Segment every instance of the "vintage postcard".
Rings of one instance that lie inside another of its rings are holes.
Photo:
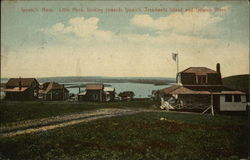
[[[7,0],[1,2],[1,75],[0,118],[0,159],[12,160],[35,159],[52,159],[69,160],[73,159],[110,160],[205,159],[250,159],[249,123],[248,116],[250,112],[249,95],[250,91],[249,54],[249,1],[245,0],[237,1],[142,1],[24,1],[17,1]]]

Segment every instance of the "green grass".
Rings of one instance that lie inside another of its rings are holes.
[[[237,75],[226,77],[223,78],[222,81],[224,85],[230,88],[231,88],[242,91],[246,92],[250,91],[249,90],[250,74],[246,74],[242,75]]]
[[[61,101],[53,102],[35,102],[37,101],[31,102],[2,102],[0,105],[0,125],[11,122],[15,122],[24,120],[28,120],[48,117],[66,114],[74,113],[103,108],[131,108],[129,107],[136,108],[145,108],[150,109],[155,108],[155,107],[160,105],[159,102],[147,100],[134,100],[136,101],[122,102],[99,103],[83,102],[84,103],[65,102]]]
[[[3,158],[18,159],[77,159],[82,160],[86,159],[97,160],[134,160],[181,159],[202,159],[206,160],[223,159],[233,159],[232,156],[240,158],[247,156],[247,118],[236,116],[215,116],[186,114],[180,113],[153,112],[151,113],[142,113],[134,115],[102,119],[86,123],[75,125],[69,127],[43,132],[36,133],[9,138],[0,138],[0,152]],[[166,120],[159,120],[164,117]]]

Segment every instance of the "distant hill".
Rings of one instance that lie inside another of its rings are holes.
[[[230,88],[238,90],[245,92],[249,92],[250,90],[249,91],[250,87],[249,89],[250,81],[250,74],[247,74],[243,75],[238,75],[226,77],[225,76],[222,80],[224,85]]]
[[[175,78],[171,78],[155,77],[111,77],[93,76],[88,76],[84,77],[51,77],[41,78],[37,78],[38,82],[41,83],[52,81],[60,83],[82,82],[87,82],[106,83],[128,83],[126,82],[135,83],[142,83],[160,85],[165,85],[171,83],[175,83]],[[1,78],[1,82],[5,83],[9,80],[6,78]]]

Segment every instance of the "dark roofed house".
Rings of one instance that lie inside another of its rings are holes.
[[[179,73],[178,72],[177,78],[177,82],[182,84],[185,85],[222,85],[221,75],[220,72],[215,71],[211,69],[204,67],[191,67],[187,69]]]
[[[165,100],[169,100],[173,96],[178,104],[181,108],[192,109],[196,108],[199,109],[204,109],[212,105],[216,111],[245,111],[246,109],[245,107],[246,97],[244,92],[239,91],[223,86],[221,77],[220,66],[221,65],[217,64],[216,71],[205,67],[191,67],[177,74],[177,85],[176,85],[160,90],[160,94]]]
[[[34,78],[12,78],[6,83],[4,91],[5,91],[6,96],[5,97],[6,100],[36,100],[38,97],[38,93],[39,85],[38,81]]]
[[[86,98],[85,98],[87,101],[102,102],[104,101],[104,85],[102,84],[87,84],[86,87]]]
[[[69,93],[69,92],[64,86],[64,85],[59,84],[55,82],[47,82],[43,84],[40,87],[39,94],[39,98],[43,100],[51,101],[60,100],[64,100],[68,99]]]

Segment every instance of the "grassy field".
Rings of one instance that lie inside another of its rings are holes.
[[[0,106],[0,126],[6,123],[19,121],[50,117],[59,115],[68,114],[74,113],[103,108],[131,108],[131,107],[135,108],[156,109],[160,104],[161,103],[157,101],[143,100],[133,100],[135,101],[123,102],[119,102],[101,103],[81,102],[83,103],[67,102],[60,101],[54,102],[35,102],[37,101],[31,102],[2,102]]]
[[[102,119],[86,123],[71,126],[65,128],[8,138],[0,138],[0,158],[19,159],[59,159],[100,160],[139,160],[184,159],[202,159],[206,160],[223,159],[238,159],[243,157],[247,157],[247,117],[233,116],[226,116],[218,115],[213,117],[208,115],[189,114],[179,113],[154,112],[148,113],[141,113],[134,115],[125,116]]]

